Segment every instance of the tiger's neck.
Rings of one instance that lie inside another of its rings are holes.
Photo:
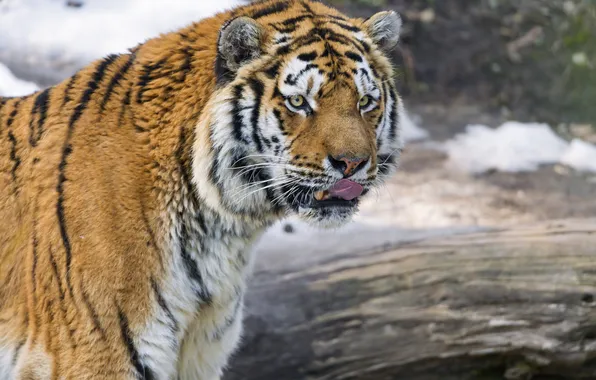
[[[226,122],[223,116],[216,126],[214,120],[222,110],[217,105],[217,97],[225,97],[225,90],[216,90],[214,67],[203,62],[215,62],[219,27],[212,27],[223,21],[229,16],[223,13],[205,25],[193,25],[179,32],[168,34],[149,41],[134,50],[135,58],[131,121],[135,127],[147,132],[148,169],[150,176],[149,204],[153,204],[159,230],[169,250],[178,250],[182,255],[191,254],[198,257],[215,248],[216,242],[233,248],[227,255],[235,256],[241,251],[248,251],[249,247],[265,228],[281,216],[279,211],[272,212],[264,202],[254,196],[247,200],[249,207],[234,208],[226,204],[226,196],[248,184],[235,181],[233,172],[229,170],[232,158],[221,161],[221,155],[231,155],[235,147],[227,146],[222,150],[216,147],[217,141],[224,139],[231,124]],[[214,127],[219,131],[219,137],[213,135]]]

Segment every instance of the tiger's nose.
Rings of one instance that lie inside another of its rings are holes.
[[[365,167],[370,158],[366,157],[350,157],[342,155],[336,156],[329,155],[328,160],[332,167],[342,173],[345,177],[349,177],[353,175],[360,170]]]

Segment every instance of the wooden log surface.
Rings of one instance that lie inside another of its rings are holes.
[[[302,262],[294,257],[296,249],[282,249],[261,253],[255,273],[250,282],[245,321],[245,338],[241,349],[232,361],[225,380],[348,379],[464,380],[521,379],[596,379],[596,220],[571,220],[428,239],[365,251],[346,253],[329,250]]]

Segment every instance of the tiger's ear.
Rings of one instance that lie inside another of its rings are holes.
[[[395,48],[399,40],[402,24],[402,20],[398,13],[391,11],[384,12],[380,12],[374,15],[365,21],[363,25],[364,29],[376,45],[380,47],[383,51],[388,52]]]
[[[236,72],[245,64],[259,57],[261,53],[261,48],[263,32],[261,26],[254,20],[248,17],[238,17],[226,23],[221,28],[217,45],[216,77],[219,84],[225,83],[232,80]]]

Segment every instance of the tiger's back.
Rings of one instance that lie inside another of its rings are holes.
[[[397,41],[400,22],[396,15],[386,12],[368,20],[350,19],[318,2],[268,0],[234,9],[141,44],[127,54],[113,55],[93,63],[62,83],[23,98],[0,99],[0,379],[188,379],[211,380],[218,378],[240,336],[244,290],[252,259],[251,246],[269,224],[292,212],[322,223],[343,223],[355,212],[358,202],[353,199],[310,208],[303,203],[317,191],[329,198],[335,182],[349,179],[363,190],[376,186],[396,165],[400,150],[398,116],[401,104],[392,82],[393,70],[380,48]],[[302,173],[304,180],[277,180],[271,171],[289,162],[294,173]],[[294,108],[288,101],[299,86],[305,87],[303,101],[319,101],[313,108]]]

